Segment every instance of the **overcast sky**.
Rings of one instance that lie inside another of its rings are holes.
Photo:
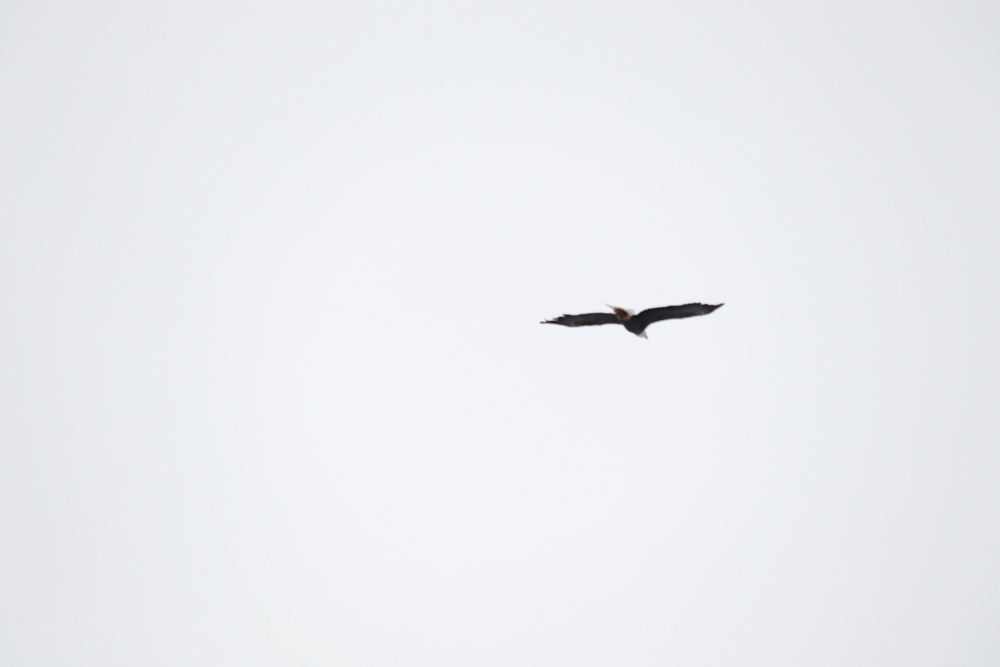
[[[1000,10],[985,1],[687,2],[444,1],[5,2],[0,14],[0,663],[13,667],[262,666],[982,667],[1000,661],[1000,122]],[[637,309],[696,301],[727,304],[711,316],[654,324],[643,341],[617,327],[574,329],[538,325],[540,319],[620,305]]]

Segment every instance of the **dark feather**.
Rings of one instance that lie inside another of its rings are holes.
[[[611,313],[588,313],[586,314],[571,315],[565,314],[556,318],[541,322],[573,327],[612,324],[620,324],[621,322],[615,314]]]
[[[651,324],[662,320],[684,318],[709,314],[724,304],[711,305],[696,303],[682,305],[651,308],[642,311],[631,317],[629,323],[640,332]]]

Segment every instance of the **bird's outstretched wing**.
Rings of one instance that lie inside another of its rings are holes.
[[[586,314],[571,315],[565,314],[556,318],[541,322],[573,327],[612,324],[620,324],[621,322],[615,314],[611,313],[588,313]]]
[[[696,303],[682,305],[651,308],[642,311],[632,317],[630,321],[644,328],[650,324],[662,320],[682,318],[704,315],[712,312],[725,304],[711,305]]]

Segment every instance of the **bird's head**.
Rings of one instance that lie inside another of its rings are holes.
[[[634,313],[632,310],[606,304],[610,308],[612,309],[620,321],[626,321],[630,319]]]

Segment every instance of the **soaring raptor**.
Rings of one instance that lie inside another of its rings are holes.
[[[650,308],[636,314],[629,310],[612,306],[613,313],[591,313],[575,315],[564,315],[545,321],[541,323],[557,324],[570,327],[588,326],[610,324],[622,324],[629,332],[646,339],[645,329],[651,324],[662,320],[684,318],[709,314],[725,304],[711,305],[696,303],[682,305]]]

